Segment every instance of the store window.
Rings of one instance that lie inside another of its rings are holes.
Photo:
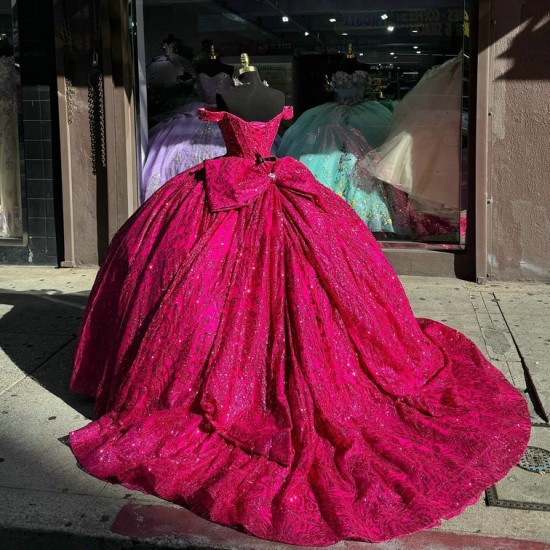
[[[390,246],[398,246],[459,247],[464,244],[467,193],[468,79],[469,41],[468,6],[460,0],[358,1],[271,0],[171,1],[144,0],[135,4],[142,24],[137,33],[142,70],[142,132],[144,154],[140,193],[143,201],[177,173],[226,151],[217,125],[198,120],[198,107],[216,103],[216,93],[240,84],[238,74],[244,52],[267,85],[284,92],[287,104],[294,107],[294,120],[283,123],[272,149],[273,155],[293,157],[303,162],[321,182],[348,202],[379,240]]]
[[[20,166],[20,134],[19,130],[21,117],[21,92],[19,68],[15,61],[13,43],[11,4],[11,0],[1,0],[0,5],[0,120],[1,124],[0,135],[0,245],[9,242],[21,242],[23,235],[21,191]]]

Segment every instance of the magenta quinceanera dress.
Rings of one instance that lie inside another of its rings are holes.
[[[371,233],[347,203],[316,180],[304,165],[293,159],[268,157],[281,117],[291,117],[291,108],[268,122],[247,122],[229,113],[201,110],[201,119],[218,122],[229,150],[226,157],[208,160],[172,179],[135,213],[114,238],[90,296],[80,333],[71,388],[95,397],[99,419],[71,434],[71,447],[82,466],[95,477],[158,495],[221,524],[240,528],[260,537],[301,545],[327,545],[341,539],[380,541],[431,527],[477,501],[483,490],[505,475],[523,454],[530,430],[526,401],[465,336],[439,323],[414,317],[402,287]]]

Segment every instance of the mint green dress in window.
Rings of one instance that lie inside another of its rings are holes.
[[[376,232],[404,234],[408,232],[407,228],[396,227],[392,219],[391,206],[386,189],[382,183],[365,174],[357,175],[355,168],[357,161],[369,154],[387,138],[392,115],[390,111],[377,101],[364,101],[365,89],[368,85],[368,75],[361,70],[351,74],[336,72],[329,84],[335,95],[335,100],[305,111],[286,132],[281,142],[278,157],[288,156],[298,159],[307,166],[318,180],[346,200],[366,223],[371,231]]]

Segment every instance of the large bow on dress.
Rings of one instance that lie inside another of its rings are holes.
[[[301,163],[288,157],[274,160],[259,159],[260,162],[241,157],[222,157],[204,161],[206,174],[205,183],[207,200],[212,212],[235,209],[249,205],[262,195],[273,183],[279,187],[288,189],[315,201],[316,195],[311,172]]]

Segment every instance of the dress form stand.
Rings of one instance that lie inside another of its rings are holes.
[[[283,92],[269,87],[262,82],[256,67],[250,65],[248,55],[244,52],[241,56],[241,67],[237,69],[238,79],[244,84],[217,94],[216,99],[218,108],[233,114],[247,121],[259,121],[266,122],[272,119],[282,111],[285,103],[285,97]]]
[[[221,62],[213,44],[210,47],[209,55],[207,61],[203,64],[199,65],[196,69],[197,73],[201,73],[211,77],[215,76],[221,73],[225,73],[232,77],[234,71],[234,67],[225,63]]]

